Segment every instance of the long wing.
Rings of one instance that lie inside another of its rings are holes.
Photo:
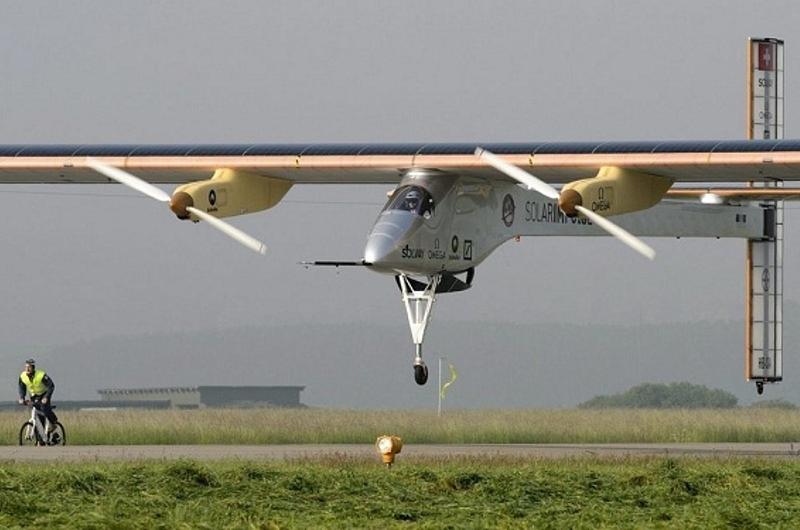
[[[0,183],[100,183],[108,180],[87,166],[87,158],[93,158],[110,165],[124,168],[151,183],[181,183],[209,178],[217,168],[234,168],[300,183],[396,183],[402,171],[414,168],[423,168],[498,179],[509,179],[473,155],[478,145],[500,156],[508,163],[528,169],[549,183],[561,183],[594,176],[602,166],[617,166],[670,177],[679,182],[743,182],[753,180],[800,180],[800,140],[755,140],[751,141],[679,141],[655,142],[541,143],[420,144],[242,144],[220,145],[0,145]]]

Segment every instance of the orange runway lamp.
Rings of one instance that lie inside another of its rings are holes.
[[[388,467],[391,467],[394,462],[396,454],[400,453],[403,445],[402,439],[400,437],[393,435],[382,435],[376,439],[376,449],[381,456],[384,464]]]

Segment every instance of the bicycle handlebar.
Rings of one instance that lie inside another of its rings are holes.
[[[42,404],[40,400],[36,400],[36,401],[28,399],[26,399],[21,403],[18,402],[19,405],[24,406],[34,406],[38,404]]]

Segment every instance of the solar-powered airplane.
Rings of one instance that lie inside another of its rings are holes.
[[[638,237],[732,237],[757,240],[775,238],[775,200],[800,197],[800,189],[744,187],[744,183],[769,184],[800,180],[800,140],[572,143],[218,145],[57,145],[0,146],[0,183],[98,183],[116,181],[167,204],[180,220],[204,221],[256,252],[266,253],[266,245],[221,219],[271,208],[279,203],[293,185],[382,183],[396,186],[371,229],[362,258],[349,262],[313,262],[320,265],[355,265],[395,277],[404,303],[414,346],[414,378],[421,386],[429,379],[421,348],[437,294],[464,291],[472,285],[476,267],[504,242],[523,236],[576,236],[611,235],[650,260],[655,252]],[[702,188],[672,187],[675,183],[703,183]],[[170,195],[153,184],[178,185]]]

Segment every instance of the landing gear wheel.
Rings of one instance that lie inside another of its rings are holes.
[[[425,385],[428,379],[428,368],[424,363],[414,364],[414,376],[415,380],[418,385]]]
[[[763,382],[759,381],[757,382],[756,383],[756,387],[757,393],[758,395],[762,395],[764,391],[764,386]]]

